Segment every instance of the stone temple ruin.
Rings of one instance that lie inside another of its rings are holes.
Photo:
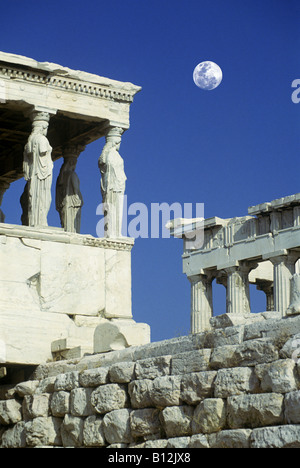
[[[2,267],[0,281],[0,359],[8,371],[11,366],[34,365],[59,357],[75,356],[145,343],[151,338],[148,325],[135,323],[132,318],[131,303],[131,251],[134,239],[121,237],[119,209],[115,209],[107,218],[110,222],[103,239],[80,234],[80,218],[83,201],[79,179],[75,171],[77,159],[84,156],[84,149],[90,143],[105,136],[106,142],[98,162],[99,168],[99,196],[100,200],[100,174],[103,204],[117,206],[121,204],[126,178],[121,157],[118,152],[122,133],[129,128],[129,110],[135,94],[140,91],[140,87],[77,71],[49,63],[39,63],[32,59],[0,52],[0,119],[1,123],[0,152],[0,177],[1,199],[14,181],[24,176],[26,184],[20,199],[23,211],[21,225],[11,225],[3,223],[5,216],[1,210],[0,239],[0,255]],[[51,203],[51,191],[53,166],[60,157],[64,160],[56,184],[56,196],[55,203],[61,219],[61,228],[48,227],[47,216]]]
[[[26,182],[20,198],[22,209],[22,225],[5,224],[5,213],[0,210],[0,256],[2,267],[0,275],[0,448],[61,447],[144,448],[173,450],[196,448],[300,448],[300,193],[249,208],[247,216],[230,219],[176,219],[167,223],[172,236],[183,238],[183,270],[191,284],[191,334],[151,344],[149,326],[133,321],[131,306],[131,253],[133,239],[120,236],[121,217],[126,178],[123,161],[119,153],[121,136],[129,127],[129,108],[139,87],[49,63],[40,63],[25,57],[0,53],[0,202],[14,180],[24,177]],[[80,234],[80,223],[83,198],[80,189],[80,178],[75,172],[78,156],[83,157],[86,145],[103,137],[106,141],[98,162],[105,221],[104,238]],[[61,219],[61,228],[48,226],[47,216],[51,202],[53,164],[60,158],[64,158],[56,184],[55,203]],[[213,280],[226,287],[226,314],[218,315],[213,309]],[[260,313],[251,313],[249,284],[254,284],[266,294],[266,308]],[[187,452],[184,461],[190,460]]]
[[[266,316],[274,317],[274,313],[281,317],[300,313],[300,278],[299,271],[300,245],[300,193],[248,208],[248,216],[229,219],[211,218],[204,220],[175,220],[170,224],[171,235],[184,238],[183,270],[191,284],[191,333],[197,333],[210,329],[213,315],[213,304],[212,283],[214,279],[226,287],[226,318],[237,324],[243,319],[254,320],[258,317],[251,315],[249,284],[254,284],[266,294]],[[197,246],[197,239],[201,246]]]

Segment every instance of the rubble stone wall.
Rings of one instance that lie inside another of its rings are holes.
[[[188,448],[267,448],[300,447],[300,358],[300,316],[266,320],[266,316],[261,315],[256,322],[218,328],[205,332],[109,353],[86,356],[77,360],[56,362],[40,365],[28,381],[0,388],[0,446],[4,448],[33,447]]]

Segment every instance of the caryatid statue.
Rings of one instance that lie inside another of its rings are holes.
[[[29,226],[48,226],[47,217],[51,204],[51,191],[53,168],[53,162],[51,157],[52,149],[46,136],[47,134],[50,116],[47,112],[34,112],[32,119],[32,132],[25,147],[24,152],[23,167],[24,177],[27,182],[25,192],[28,203],[24,204],[27,210],[26,216],[23,219],[27,218],[27,222]]]
[[[11,184],[5,181],[0,181],[0,206],[1,206],[4,194],[9,187],[10,185]],[[0,223],[4,223],[5,220],[5,216],[2,210],[0,208]]]
[[[75,171],[78,155],[86,148],[83,146],[77,145],[66,147],[63,152],[64,161],[57,180],[56,189],[56,208],[59,213],[62,227],[68,232],[80,233],[81,215],[81,208],[83,205],[83,198],[80,189],[80,184],[79,179]]]
[[[101,173],[101,189],[105,220],[105,237],[110,237],[115,238],[122,237],[122,222],[124,198],[126,179],[127,179],[124,170],[124,162],[119,152],[123,128],[113,127],[108,130],[106,137],[106,142],[101,155],[98,161],[99,168]]]

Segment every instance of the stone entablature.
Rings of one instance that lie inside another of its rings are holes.
[[[115,126],[129,128],[129,104],[133,102],[134,95],[142,89],[132,83],[122,82],[93,74],[68,68],[57,64],[46,62],[39,62],[33,59],[17,55],[0,52],[0,79],[2,80],[1,99],[7,102],[23,100],[27,105],[40,106],[72,115],[76,118],[80,115],[101,121],[105,119],[115,122]]]
[[[236,314],[247,314],[251,312],[249,288],[249,283],[253,283],[267,294],[267,310],[274,310],[280,312],[283,317],[288,313],[300,313],[299,292],[299,279],[297,263],[300,257],[300,193],[248,208],[248,216],[229,219],[211,218],[192,224],[174,222],[170,232],[176,237],[183,237],[184,241],[183,266],[183,271],[191,282],[192,292],[192,303],[191,324],[192,332],[197,332],[209,328],[209,321],[213,314],[212,293],[212,283],[214,279],[225,286],[227,291],[226,306],[226,312]],[[193,235],[198,233],[198,240],[202,235],[203,242],[200,247],[192,241]]]
[[[290,249],[299,248],[297,237],[299,233],[300,225],[300,194],[290,196],[252,207],[248,209],[249,216],[226,219],[216,217],[203,220],[204,234],[204,240],[203,245],[199,251],[204,252],[220,248],[231,249],[230,254],[231,258],[235,260],[244,260],[250,258],[258,258],[261,256],[256,253],[260,250],[266,250],[266,254],[283,249]],[[204,268],[209,268],[213,266],[221,265],[228,255],[228,251],[219,251],[219,262],[214,256],[207,257],[202,255]],[[181,227],[174,235],[181,233],[185,235],[191,232],[189,228]],[[192,253],[192,243],[189,241],[188,245],[185,249]],[[245,242],[249,243],[247,249],[243,247]],[[250,243],[255,240],[255,247]],[[282,237],[284,234],[289,234],[289,236]],[[197,256],[197,251],[193,254]],[[191,229],[197,229],[197,226]]]
[[[91,235],[82,234],[78,235],[65,231],[61,228],[53,227],[48,227],[40,228],[37,230],[28,226],[23,226],[1,223],[0,226],[0,240],[7,236],[9,237],[33,239],[44,241],[51,241],[59,243],[78,245],[85,245],[93,247],[102,247],[106,249],[121,250],[131,251],[134,245],[134,238],[124,237],[122,239],[102,238],[96,238]]]
[[[10,79],[24,81],[31,83],[46,85],[54,89],[64,91],[72,91],[76,93],[81,93],[107,100],[116,101],[133,102],[133,94],[134,88],[128,85],[125,90],[121,90],[122,86],[116,82],[114,84],[113,80],[99,80],[99,77],[92,85],[93,80],[92,75],[87,74],[81,77],[81,80],[72,78],[68,71],[62,76],[67,76],[67,80],[58,76],[63,72],[64,68],[56,71],[57,76],[49,75],[51,69],[49,65],[48,69],[41,64],[38,67],[37,62],[32,65],[34,68],[41,69],[41,71],[25,71],[13,66],[7,67],[2,65],[0,69],[0,75],[1,79]],[[1,55],[1,61],[5,61],[3,53]],[[3,95],[7,96],[7,89],[5,92],[2,90]],[[48,71],[43,73],[44,69]],[[54,70],[57,67],[53,66]],[[61,96],[55,96],[58,98]]]

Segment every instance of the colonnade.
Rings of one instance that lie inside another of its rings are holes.
[[[213,315],[213,297],[212,282],[216,279],[217,283],[224,285],[226,289],[226,313],[231,314],[243,314],[251,314],[249,279],[249,273],[258,266],[258,262],[248,261],[233,262],[234,264],[219,268],[203,270],[197,275],[188,276],[191,286],[191,333],[197,333],[210,329],[210,320]],[[293,296],[295,297],[295,292],[293,286],[299,277],[297,263],[300,257],[300,252],[295,250],[284,250],[262,256],[261,261],[271,261],[273,266],[273,282],[269,281],[258,281],[257,288],[265,292],[266,296],[266,310],[273,310],[279,312],[282,316],[286,315],[291,307],[299,307],[299,304],[291,304]]]
[[[52,201],[51,191],[53,174],[52,148],[47,137],[48,129],[52,113],[46,111],[32,110],[29,116],[31,120],[32,129],[24,149],[23,158],[23,171],[26,184],[20,200],[22,211],[21,224],[36,228],[48,226],[47,218]],[[101,174],[101,183],[102,201],[107,206],[106,210],[107,220],[106,237],[121,237],[121,220],[122,207],[119,200],[124,194],[126,177],[124,171],[123,161],[118,152],[121,141],[121,136],[124,130],[118,127],[108,126],[106,134],[106,143],[99,159],[98,164]],[[83,199],[80,189],[79,179],[75,171],[78,158],[85,149],[85,142],[75,144],[71,142],[61,147],[61,154],[63,161],[59,175],[56,182],[55,199],[56,209],[59,213],[61,226],[66,232],[80,233],[81,215],[81,209],[83,205]],[[0,207],[4,194],[11,184],[4,180],[0,184]],[[4,222],[5,218],[4,214],[0,208],[0,222]]]

